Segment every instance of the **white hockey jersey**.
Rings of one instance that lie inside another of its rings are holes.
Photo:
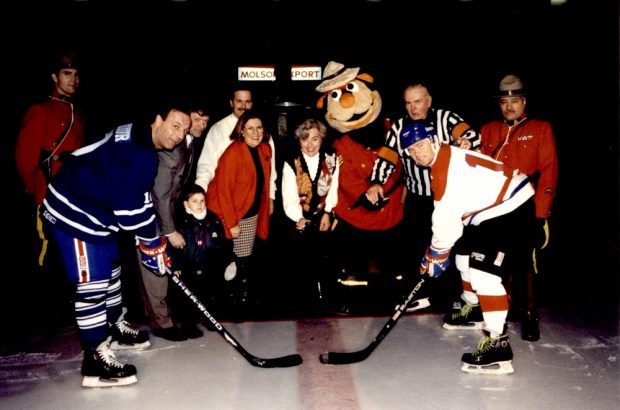
[[[432,186],[435,202],[435,207],[432,217],[433,238],[431,243],[435,248],[442,249],[451,248],[462,235],[464,225],[477,225],[486,220],[510,213],[534,195],[534,189],[526,175],[488,156],[474,151],[466,150],[443,144],[440,148],[431,170]]]

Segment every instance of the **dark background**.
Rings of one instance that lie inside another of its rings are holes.
[[[560,165],[560,179],[551,222],[551,245],[544,259],[544,298],[549,305],[560,302],[588,309],[618,310],[619,167],[618,138],[619,111],[618,4],[613,0],[569,0],[561,6],[551,6],[547,1],[457,0],[312,1],[294,0],[240,2],[188,1],[150,1],[146,2],[90,0],[80,1],[22,2],[4,13],[2,32],[6,127],[1,150],[7,216],[1,277],[10,297],[2,300],[9,308],[19,307],[24,295],[38,295],[36,276],[28,271],[25,205],[20,199],[21,185],[14,166],[14,148],[21,118],[27,105],[50,92],[48,61],[55,50],[66,47],[77,48],[84,60],[79,97],[88,117],[88,138],[101,138],[101,132],[147,112],[160,95],[190,89],[210,102],[213,110],[211,124],[228,113],[229,86],[236,80],[238,65],[276,65],[276,73],[287,71],[291,65],[324,65],[332,59],[373,75],[384,102],[383,116],[397,117],[403,113],[402,90],[413,79],[429,84],[435,107],[452,109],[476,126],[500,116],[494,93],[501,78],[508,73],[519,74],[531,91],[528,101],[529,115],[550,121],[555,129]],[[291,82],[284,79],[274,83],[255,82],[255,102],[269,108],[281,100],[301,103],[299,110],[311,110],[320,94],[313,90],[317,82]]]

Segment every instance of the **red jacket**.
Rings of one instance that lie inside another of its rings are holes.
[[[15,150],[17,168],[24,184],[25,191],[34,194],[36,203],[41,205],[48,185],[44,174],[40,167],[42,150],[53,151],[53,144],[58,142],[71,122],[73,110],[73,122],[66,137],[55,152],[56,155],[65,152],[70,152],[82,146],[84,141],[84,120],[79,110],[75,108],[71,102],[62,99],[56,91],[50,99],[42,103],[33,104],[28,109],[23,119]],[[60,161],[52,161],[52,174],[56,173],[61,165]]]
[[[486,154],[530,176],[539,171],[540,176],[535,186],[536,192],[534,198],[536,205],[536,217],[541,218],[549,217],[552,203],[555,195],[558,176],[558,165],[554,134],[549,123],[544,121],[524,118],[518,123],[510,127],[503,121],[494,121],[481,126],[481,135],[482,139],[481,152]]]
[[[404,204],[402,200],[404,184],[400,184],[390,195],[388,202],[381,210],[375,211],[368,210],[362,206],[350,209],[357,200],[370,186],[370,178],[374,163],[378,154],[378,150],[367,150],[363,144],[356,142],[347,135],[345,135],[335,141],[333,145],[337,155],[342,159],[339,172],[338,203],[334,209],[335,215],[358,229],[371,230],[385,230],[393,227],[402,220]],[[395,173],[384,186],[384,192],[389,191],[394,183],[399,182],[402,169],[401,161],[397,161]]]
[[[238,225],[242,217],[247,213],[251,206],[255,195],[257,181],[254,163],[249,148],[245,142],[236,140],[231,143],[223,153],[218,162],[214,178],[209,184],[207,192],[207,208],[218,215],[224,225],[226,237],[232,239],[230,229]],[[270,203],[269,192],[269,185],[271,169],[271,148],[268,143],[261,142],[258,146],[259,153],[264,175],[264,181],[257,221],[257,236],[262,239],[266,239],[268,235]]]

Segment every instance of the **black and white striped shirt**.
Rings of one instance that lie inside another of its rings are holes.
[[[403,127],[413,121],[408,115],[393,123],[386,138],[385,144],[379,152],[378,157],[374,164],[371,176],[371,183],[378,183],[383,185],[395,171],[396,162],[400,156],[404,168],[406,185],[410,193],[423,196],[431,196],[430,168],[417,166],[400,144],[400,133]],[[425,121],[434,127],[440,143],[454,144],[463,137],[470,140],[472,144],[471,149],[478,149],[481,142],[480,133],[469,125],[457,114],[451,111],[430,108]]]

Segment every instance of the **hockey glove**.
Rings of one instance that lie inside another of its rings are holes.
[[[166,237],[159,237],[150,241],[140,241],[139,246],[141,253],[141,263],[158,276],[164,276],[166,273],[166,268],[172,270],[172,263],[167,246],[167,241]]]
[[[449,257],[450,253],[450,249],[437,249],[431,246],[430,245],[427,249],[420,266],[420,274],[427,274],[431,277],[437,277],[443,273],[450,265]]]

